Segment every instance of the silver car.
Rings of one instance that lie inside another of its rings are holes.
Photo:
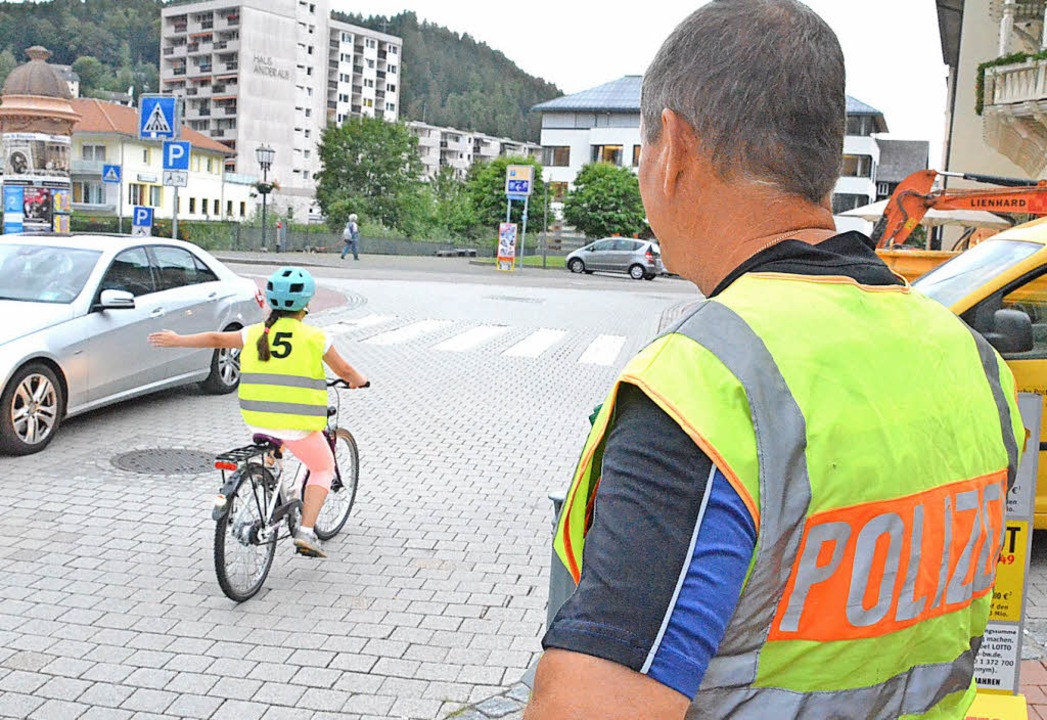
[[[665,269],[662,263],[660,249],[656,242],[617,237],[600,239],[569,254],[566,259],[566,267],[573,273],[614,272],[626,272],[634,279],[653,280],[656,276],[665,274]]]
[[[42,450],[53,439],[63,419],[115,402],[178,385],[199,382],[211,393],[233,392],[239,381],[238,350],[154,349],[147,342],[148,333],[165,328],[185,333],[236,329],[262,320],[264,297],[253,281],[241,278],[198,247],[175,240],[111,235],[7,235],[0,237],[0,389],[0,451],[12,454],[28,454]]]

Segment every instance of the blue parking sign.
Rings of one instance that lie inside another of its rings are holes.
[[[147,236],[152,234],[152,228],[154,216],[154,209],[151,207],[136,206],[133,208],[132,223],[132,235],[141,236]]]
[[[163,170],[180,171],[188,171],[190,158],[190,143],[186,141],[165,141],[163,144]]]

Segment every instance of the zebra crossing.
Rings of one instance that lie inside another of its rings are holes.
[[[334,338],[349,337],[364,345],[389,347],[412,344],[421,344],[436,352],[457,353],[480,352],[494,353],[505,357],[537,360],[557,352],[572,340],[572,333],[566,329],[548,328],[524,328],[498,324],[477,324],[462,328],[459,323],[447,320],[425,319],[405,319],[394,315],[370,314],[357,317],[331,321],[319,327]],[[590,340],[585,348],[572,360],[581,365],[611,367],[616,365],[627,341],[626,336],[601,334]]]

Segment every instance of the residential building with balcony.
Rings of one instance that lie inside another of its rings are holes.
[[[174,188],[162,185],[162,142],[138,139],[138,113],[136,109],[95,99],[75,99],[71,102],[81,118],[73,130],[71,173],[74,212],[102,216],[114,216],[121,212],[125,218],[130,218],[135,205],[153,207],[157,218],[171,218],[174,205]],[[232,175],[225,171],[226,161],[234,153],[231,149],[200,133],[183,126],[182,139],[191,143],[190,162],[187,187],[179,189],[179,218],[193,220],[247,220],[254,214],[256,204],[253,189],[255,178]],[[107,165],[120,165],[121,183],[103,182],[103,168]]]
[[[451,168],[459,178],[464,178],[470,167],[477,162],[488,162],[499,157],[538,157],[542,147],[535,143],[520,141],[452,128],[432,125],[416,121],[408,121],[405,126],[418,138],[418,151],[423,167],[423,179],[430,180],[443,168]]]
[[[564,96],[536,105],[532,110],[542,114],[541,143],[544,174],[557,210],[583,166],[595,162],[606,162],[637,171],[640,158],[640,101],[642,76],[632,75],[571,95]],[[847,128],[844,143],[843,170],[834,190],[833,201],[834,215],[875,201],[881,150],[876,134],[887,132],[886,120],[881,112],[852,97],[847,97]],[[859,219],[836,217],[840,230],[854,229],[870,232],[872,225]]]
[[[371,116],[395,121],[398,117],[401,39],[331,19],[331,0],[175,0],[163,6],[161,24],[161,91],[184,98],[184,121],[189,127],[230,147],[235,152],[226,163],[227,172],[262,177],[256,150],[266,144],[276,151],[267,178],[279,180],[282,189],[268,197],[273,210],[304,218],[315,212],[315,178],[321,167],[318,146],[323,129],[352,117]]]

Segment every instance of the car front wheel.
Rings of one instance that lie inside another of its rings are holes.
[[[577,274],[581,273],[585,271],[585,264],[580,258],[574,258],[569,261],[568,265],[568,269],[573,273]]]
[[[13,455],[27,455],[41,451],[51,442],[59,427],[64,409],[64,399],[61,386],[55,373],[50,367],[41,363],[30,363],[16,372],[0,397],[0,451]]]

